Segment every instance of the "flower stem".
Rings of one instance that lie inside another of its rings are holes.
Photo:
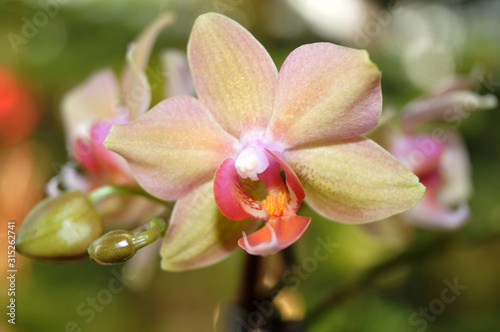
[[[246,261],[242,278],[242,281],[238,297],[237,304],[241,307],[250,312],[253,310],[254,306],[253,301],[257,298],[255,293],[259,280],[259,273],[261,261],[262,257],[253,255],[247,255]]]
[[[98,188],[89,193],[87,197],[94,206],[105,199],[112,196],[117,195],[134,195],[141,196],[158,203],[170,207],[171,203],[157,198],[151,195],[138,186],[124,185],[105,185]]]

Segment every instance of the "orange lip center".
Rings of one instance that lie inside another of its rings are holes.
[[[287,194],[285,192],[281,191],[275,196],[268,195],[262,202],[265,209],[269,215],[270,217],[274,217],[277,218],[283,216],[286,205],[287,198]]]

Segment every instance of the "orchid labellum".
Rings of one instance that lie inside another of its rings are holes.
[[[153,195],[165,200],[177,200],[161,251],[163,269],[180,270],[211,264],[225,257],[239,245],[249,253],[259,255],[271,254],[291,245],[305,232],[312,218],[296,215],[303,199],[316,211],[330,220],[347,223],[357,223],[373,221],[407,210],[416,204],[424,194],[424,187],[410,170],[374,142],[360,136],[376,125],[381,112],[382,102],[379,71],[365,52],[326,43],[304,45],[293,51],[284,62],[279,73],[273,61],[262,45],[244,28],[229,18],[210,12],[201,16],[195,22],[188,45],[188,58],[198,97],[178,96],[162,101],[151,110],[128,124],[113,126],[103,145],[125,158],[140,185]],[[256,230],[257,220],[263,220],[266,224]]]

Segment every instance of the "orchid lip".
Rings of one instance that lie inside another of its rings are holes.
[[[277,236],[274,230],[269,224],[270,223],[266,223],[265,226],[269,229],[271,236],[271,240],[268,242],[264,242],[259,244],[255,246],[250,245],[248,241],[246,233],[243,230],[242,235],[243,241],[245,245],[248,249],[247,250],[249,253],[254,254],[264,248],[269,246],[273,247],[278,245],[278,241]]]

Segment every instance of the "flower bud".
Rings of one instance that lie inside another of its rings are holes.
[[[70,261],[86,257],[88,246],[103,233],[103,222],[101,217],[96,211],[86,196],[81,191],[70,191],[57,196],[48,198],[39,203],[26,217],[17,234],[16,249],[21,253],[32,258],[49,261]]]
[[[99,264],[116,264],[124,262],[128,260],[134,256],[137,250],[136,246],[134,243],[134,235],[128,231],[122,230],[116,230],[107,233],[92,243],[88,249],[88,252],[91,260]]]
[[[101,237],[97,239],[89,246],[88,251],[91,260],[99,264],[107,265],[108,264],[117,264],[125,262],[134,256],[138,250],[156,241],[162,236],[166,229],[166,222],[159,216],[153,218],[147,223],[131,231],[123,230],[116,230],[108,232]]]

